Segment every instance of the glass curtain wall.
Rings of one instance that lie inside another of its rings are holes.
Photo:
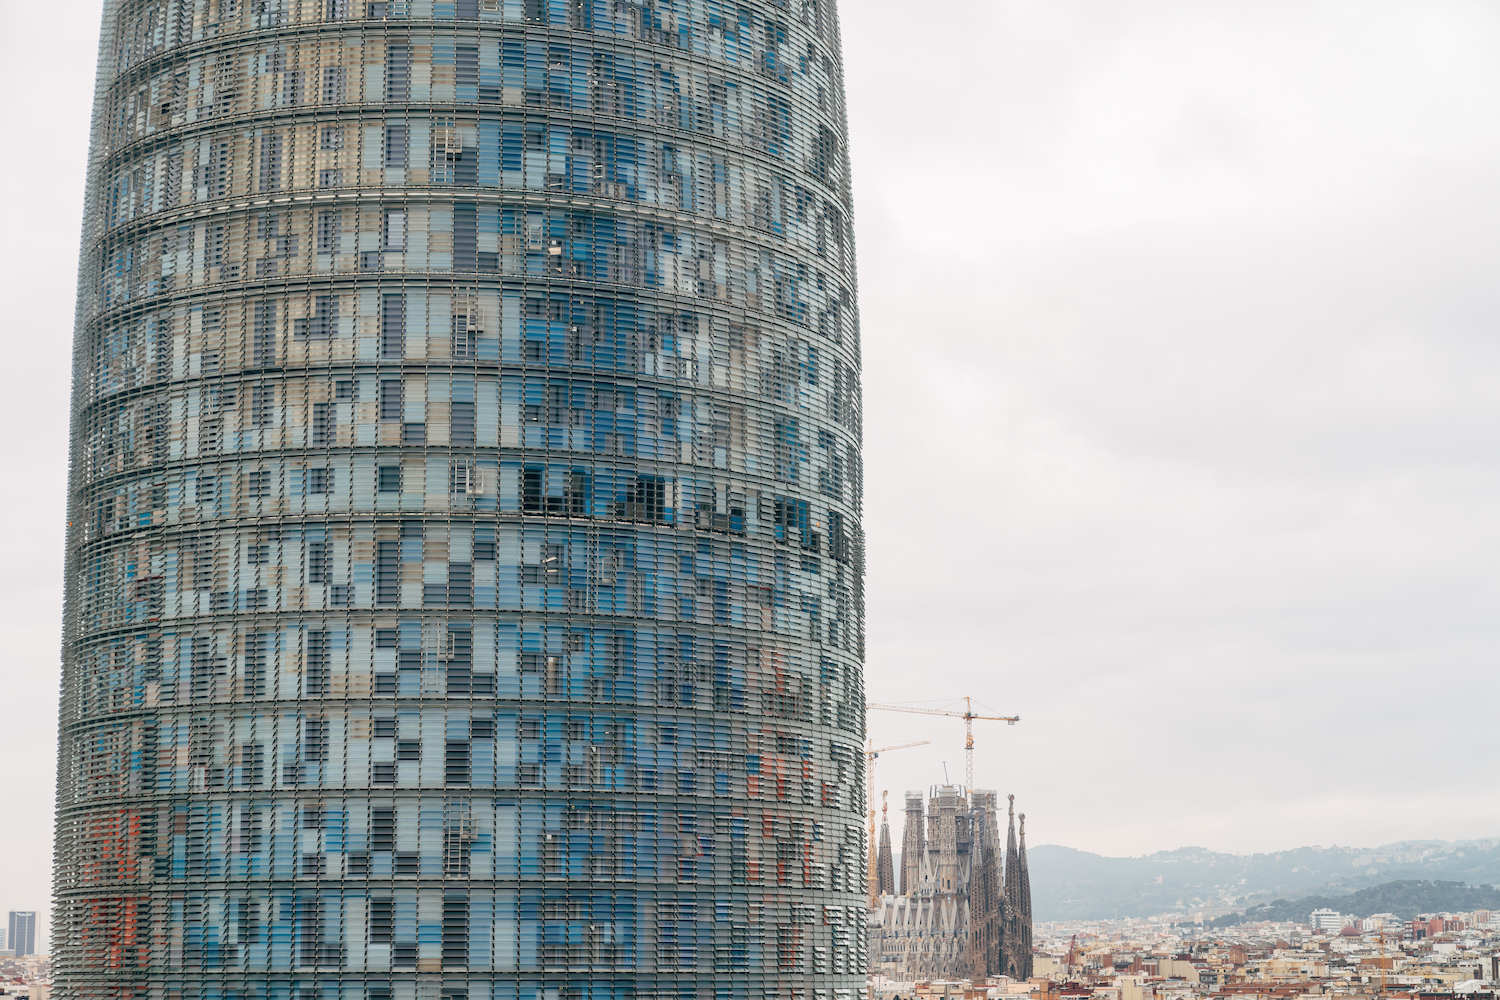
[[[645,997],[832,1000],[864,985],[865,950],[859,333],[838,28],[832,0],[107,0],[100,52],[76,331],[53,950],[59,996],[166,1000],[552,1000]]]

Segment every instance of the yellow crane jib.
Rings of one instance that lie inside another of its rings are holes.
[[[1012,726],[1020,721],[1020,716],[990,716],[978,715],[972,711],[972,698],[964,695],[965,707],[963,711],[884,703],[866,703],[866,710],[890,711],[960,718],[965,719],[966,729],[965,749],[966,753],[966,792],[973,792],[973,754],[974,746],[972,724],[973,720],[1004,721]]]

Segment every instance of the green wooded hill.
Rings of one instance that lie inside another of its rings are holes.
[[[1405,841],[1376,848],[1310,846],[1249,855],[1233,855],[1192,846],[1139,857],[1108,857],[1055,845],[1038,845],[1028,850],[1035,916],[1042,921],[1139,917],[1176,912],[1187,914],[1210,903],[1221,910],[1263,904],[1314,897],[1336,898],[1396,883],[1448,883],[1463,886],[1500,885],[1500,842],[1494,839],[1480,842]],[[1415,902],[1416,912],[1438,909],[1458,910],[1493,904],[1470,903],[1443,905]],[[1403,911],[1392,905],[1381,905],[1362,914]],[[1347,900],[1331,907],[1350,914],[1354,909]]]
[[[1500,909],[1500,890],[1489,885],[1469,886],[1459,882],[1435,880],[1400,880],[1338,896],[1310,896],[1290,901],[1282,899],[1248,908],[1245,913],[1226,915],[1211,922],[1211,927],[1225,927],[1247,922],[1271,920],[1307,923],[1311,911],[1328,908],[1348,916],[1365,917],[1380,913],[1392,913],[1403,919],[1412,919],[1424,913],[1463,912],[1479,909]]]

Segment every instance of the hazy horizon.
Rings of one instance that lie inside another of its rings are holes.
[[[843,5],[860,270],[865,390],[868,698],[897,703],[968,695],[1021,724],[975,723],[977,785],[1015,794],[1032,845],[1056,844],[1111,857],[1141,857],[1189,843],[1223,853],[1276,853],[1268,844],[1390,843],[1431,833],[1455,842],[1500,829],[1500,803],[1487,794],[1491,741],[1478,712],[1497,692],[1500,465],[1500,191],[1500,8],[1476,2],[1129,2],[955,0],[931,15],[888,0]],[[0,602],[11,717],[0,738],[14,820],[0,831],[0,909],[38,909],[41,940],[48,921],[73,297],[100,4],[72,8],[65,32],[50,8],[10,3],[0,13],[0,77],[18,94],[46,79],[50,101],[10,101],[1,112],[7,132],[47,152],[0,161],[14,201],[2,275],[12,332],[12,384],[1,398],[12,487],[1,501],[14,532]],[[876,744],[931,740],[880,758],[876,793],[963,779],[963,725],[957,720],[872,712]]]

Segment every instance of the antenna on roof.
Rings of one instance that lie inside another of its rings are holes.
[[[943,765],[945,780],[945,784],[950,784],[948,777],[946,769],[946,763],[944,760]]]

